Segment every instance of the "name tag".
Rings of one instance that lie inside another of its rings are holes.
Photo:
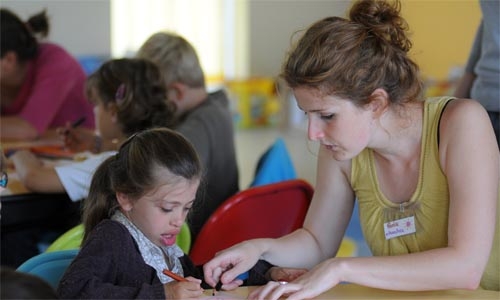
[[[384,223],[384,231],[386,240],[405,235],[411,234],[416,232],[414,216],[408,217],[389,222]]]

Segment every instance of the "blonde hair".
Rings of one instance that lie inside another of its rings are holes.
[[[197,54],[194,48],[187,40],[180,36],[169,32],[158,32],[149,37],[146,41],[140,48],[137,54],[137,57],[150,60],[158,66],[163,74],[167,87],[174,82],[180,82],[194,88],[199,87],[205,87],[205,83],[204,74],[199,62]]]

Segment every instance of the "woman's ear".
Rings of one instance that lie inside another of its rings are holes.
[[[129,212],[133,207],[133,203],[129,196],[123,193],[117,192],[116,195],[117,200],[121,208],[124,212]]]
[[[390,101],[388,93],[383,89],[381,88],[377,88],[370,96],[370,103],[368,104],[370,109],[374,114],[377,117],[382,115],[387,109],[389,105]]]

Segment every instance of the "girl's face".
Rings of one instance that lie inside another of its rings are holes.
[[[95,127],[97,132],[105,139],[112,139],[121,136],[120,129],[117,123],[117,119],[116,114],[113,109],[110,105],[106,106],[101,99],[98,93],[94,91],[91,96],[90,102],[94,103],[94,107]]]
[[[135,201],[122,194],[116,194],[123,212],[141,231],[151,242],[158,246],[170,246],[174,244],[189,211],[193,205],[199,184],[199,180],[195,180],[191,181],[181,177],[175,177],[175,183],[161,184],[157,187]],[[168,175],[167,178],[172,178],[173,175]]]
[[[325,96],[317,90],[309,88],[295,88],[294,92],[299,108],[305,112],[308,117],[308,136],[310,140],[318,141],[327,149],[332,152],[334,159],[339,160],[347,160],[352,158],[358,154],[369,145],[371,134],[371,124],[373,119],[370,111],[358,108],[351,101],[342,99],[334,96]]]

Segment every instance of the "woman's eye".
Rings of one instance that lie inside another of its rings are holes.
[[[185,206],[184,211],[189,212],[190,211],[192,207],[190,206],[191,207],[186,207]]]
[[[165,213],[172,212],[172,209],[169,209],[161,207],[162,208],[160,208],[162,212],[167,212]]]
[[[334,116],[334,114],[330,114],[326,115],[322,115],[321,118],[321,119],[328,120],[332,119]]]

